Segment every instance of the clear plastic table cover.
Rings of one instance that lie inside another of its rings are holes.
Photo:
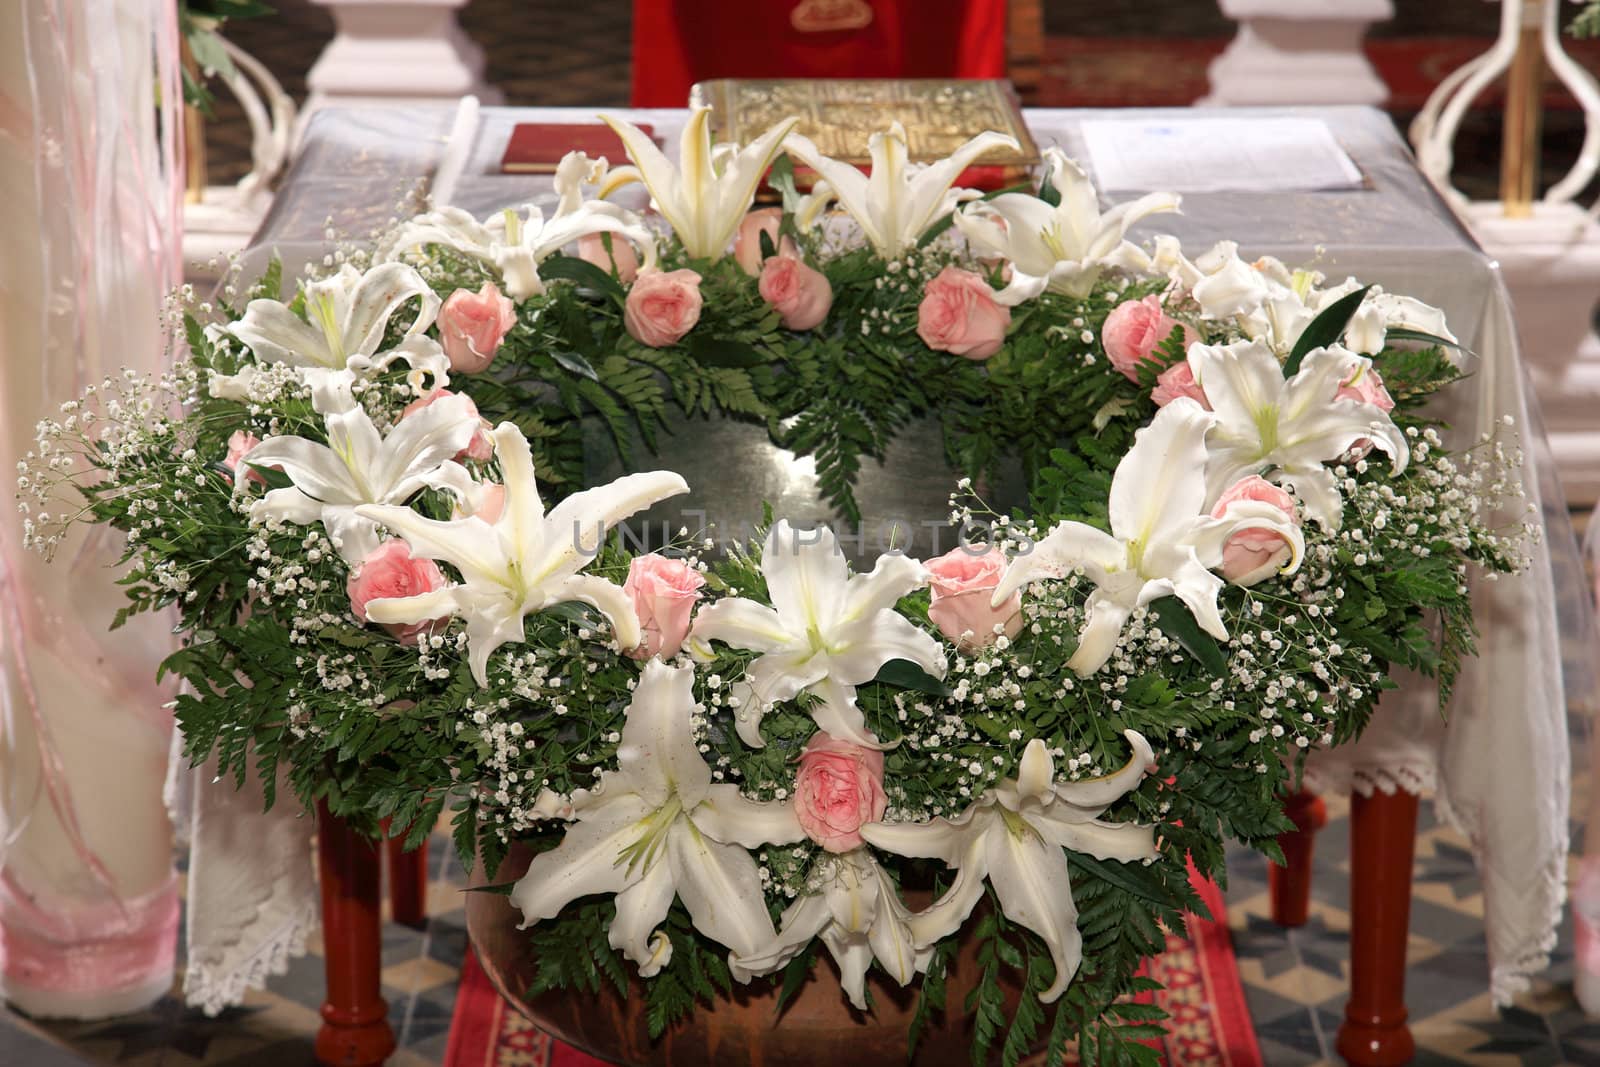
[[[1346,273],[1439,306],[1468,349],[1471,375],[1439,402],[1458,445],[1470,442],[1508,415],[1521,430],[1527,491],[1543,519],[1544,535],[1526,575],[1476,586],[1481,656],[1466,668],[1450,706],[1441,714],[1431,682],[1413,677],[1387,697],[1362,741],[1312,758],[1307,777],[1316,789],[1434,790],[1440,813],[1469,837],[1483,877],[1491,990],[1500,1004],[1526,985],[1525,976],[1546,967],[1565,895],[1570,771],[1567,707],[1586,714],[1596,706],[1591,605],[1582,562],[1521,357],[1507,293],[1497,266],[1480,250],[1414,166],[1411,156],[1384,113],[1368,108],[1260,109],[1259,115],[1308,115],[1325,119],[1367,180],[1363,189],[1325,192],[1214,192],[1185,195],[1182,215],[1149,218],[1132,233],[1134,239],[1173,232],[1193,254],[1219,239],[1236,240],[1247,256],[1270,254],[1341,280]],[[324,110],[312,117],[300,155],[242,266],[247,277],[275,253],[285,260],[286,274],[322,260],[336,240],[361,240],[394,219],[421,209],[431,173],[446,146],[453,108]],[[480,215],[523,202],[554,203],[548,176],[499,174],[499,159],[516,122],[591,123],[595,116],[583,109],[486,109],[451,202]],[[1078,127],[1105,112],[1033,110],[1026,118],[1041,146],[1058,145],[1088,166]],[[675,155],[685,111],[645,111],[624,114],[653,124],[669,155]],[[1137,110],[1118,116],[1180,119],[1186,111]],[[624,203],[643,209],[644,191],[635,185]]]

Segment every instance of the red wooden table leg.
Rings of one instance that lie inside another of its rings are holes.
[[[395,1038],[387,1019],[387,1005],[380,993],[381,942],[379,854],[375,843],[330,814],[325,804],[318,804],[318,855],[321,883],[327,994],[321,1012],[324,1022],[315,1040],[316,1060],[329,1067],[378,1067],[395,1049]]]
[[[1285,859],[1285,866],[1271,865],[1268,870],[1272,920],[1279,926],[1298,927],[1307,924],[1312,881],[1312,861],[1315,832],[1327,824],[1326,806],[1321,798],[1304,789],[1284,796],[1284,813],[1295,825],[1297,830],[1280,835],[1277,840]]]
[[[386,839],[387,856],[389,867],[391,913],[395,923],[421,929],[426,923],[426,903],[428,876],[426,859],[428,853],[426,840],[416,849],[408,852],[404,848],[405,834]]]
[[[1418,796],[1402,791],[1391,794],[1376,791],[1370,796],[1353,795],[1351,806],[1351,990],[1344,1021],[1338,1032],[1337,1051],[1348,1063],[1362,1067],[1393,1067],[1410,1062],[1416,1049],[1407,1022],[1404,989]]]

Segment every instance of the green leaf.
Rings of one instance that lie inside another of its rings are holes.
[[[768,363],[768,357],[753,346],[747,343],[702,335],[695,335],[690,338],[688,344],[689,353],[696,361],[705,366],[731,368],[749,368]]]
[[[1401,327],[1394,327],[1386,330],[1386,341],[1398,340],[1415,341],[1431,345],[1455,349],[1467,355],[1474,355],[1471,351],[1459,343],[1425,331]]]
[[[265,481],[268,489],[276,489],[290,487],[294,484],[292,480],[285,472],[246,461],[240,461],[253,472],[261,476]],[[230,472],[231,477],[237,472]],[[222,468],[225,472],[227,468]]]
[[[548,258],[539,264],[538,271],[541,279],[547,281],[556,279],[573,281],[580,286],[613,298],[619,302],[625,300],[625,293],[620,283],[612,275],[593,264],[575,257],[559,255]]]
[[[550,357],[562,367],[570,372],[589,379],[597,383],[601,380],[595,369],[585,357],[579,353],[559,350],[551,350]]]
[[[1173,637],[1215,677],[1227,677],[1227,659],[1214,637],[1202,630],[1185,604],[1175,596],[1168,595],[1153,602],[1150,607],[1164,631]]]
[[[781,1019],[785,1008],[809,979],[815,962],[815,941],[807,944],[785,967],[781,986],[774,1011],[774,1019]]]
[[[543,610],[537,614],[557,617],[588,628],[598,628],[604,624],[603,618],[596,610],[581,602],[570,601],[553,605]]]
[[[1159,886],[1153,886],[1143,879],[1153,878],[1140,864],[1129,864],[1114,860],[1100,860],[1085,853],[1072,852],[1071,857],[1073,863],[1094,874],[1097,878],[1114,886],[1140,901],[1167,906],[1170,902],[1152,892]]]
[[[189,34],[188,41],[192,53],[196,62],[206,74],[216,73],[226,76],[233,74],[234,66],[223,45],[222,38],[217,34],[209,30],[196,29]]]
[[[283,264],[281,258],[275,255],[270,260],[261,278],[251,290],[251,298],[261,298],[277,301],[282,301],[282,280]]]
[[[1284,377],[1289,377],[1297,373],[1306,354],[1315,349],[1333,344],[1342,337],[1351,319],[1364,300],[1371,287],[1367,286],[1347,294],[1320,312],[1307,326],[1299,337],[1284,366]]]
[[[950,690],[943,682],[927,673],[915,663],[902,659],[893,659],[884,664],[872,681],[905,689],[917,691],[939,696],[949,696]]]
[[[202,80],[186,66],[180,67],[183,100],[185,104],[195,107],[204,115],[209,117],[213,115],[213,99]]]
[[[797,209],[801,196],[795,184],[793,160],[784,153],[776,159],[768,172],[767,184],[781,194],[784,214],[793,214]]]
[[[269,16],[276,13],[276,9],[258,0],[197,0],[190,0],[187,6],[192,14],[209,14],[213,17],[224,20]]]
[[[769,232],[764,228],[758,231],[761,258],[763,262],[767,259],[777,255],[777,249]]]
[[[208,360],[212,351],[210,343],[205,334],[203,325],[191,314],[185,311],[184,318],[184,330],[187,343],[192,352]]]
[[[1053,207],[1059,206],[1061,200],[1060,193],[1054,186],[1047,171],[1041,179],[1037,197]]]
[[[517,884],[516,882],[467,887],[466,891],[492,894],[496,895],[509,896]]]

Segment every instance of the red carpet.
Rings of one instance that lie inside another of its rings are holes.
[[[1228,45],[1227,39],[1070,37],[1057,36],[1047,38],[1040,101],[1043,106],[1087,107],[1186,106],[1208,93],[1207,66]],[[1490,48],[1491,40],[1468,37],[1369,39],[1366,54],[1390,89],[1389,108],[1404,111],[1420,109],[1429,94],[1449,72]],[[1600,71],[1600,40],[1582,41],[1565,40],[1566,51],[1591,71]],[[1557,110],[1577,107],[1563,88],[1551,81],[1546,92],[1546,106]],[[1499,106],[1499,88],[1490,88],[1475,102],[1476,107]]]
[[[1148,962],[1146,972],[1166,986],[1153,1000],[1169,1013],[1168,1034],[1162,1043],[1163,1061],[1169,1067],[1262,1067],[1262,1058],[1251,1023],[1235,961],[1221,893],[1213,883],[1196,881],[1197,890],[1217,921],[1190,921],[1191,940],[1169,935],[1166,953]],[[508,1007],[491,987],[474,954],[469,952],[463,967],[444,1067],[604,1067],[603,1062],[555,1041]]]
[[[510,1008],[492,987],[476,958],[475,950],[469,949],[464,961],[443,1067],[608,1067],[604,1062],[556,1041]]]

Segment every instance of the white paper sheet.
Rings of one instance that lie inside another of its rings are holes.
[[[1082,131],[1098,187],[1103,191],[1169,191],[1178,192],[1335,190],[1361,187],[1362,174],[1336,140],[1328,124],[1320,119],[1293,117],[1209,118],[1085,121]]]

